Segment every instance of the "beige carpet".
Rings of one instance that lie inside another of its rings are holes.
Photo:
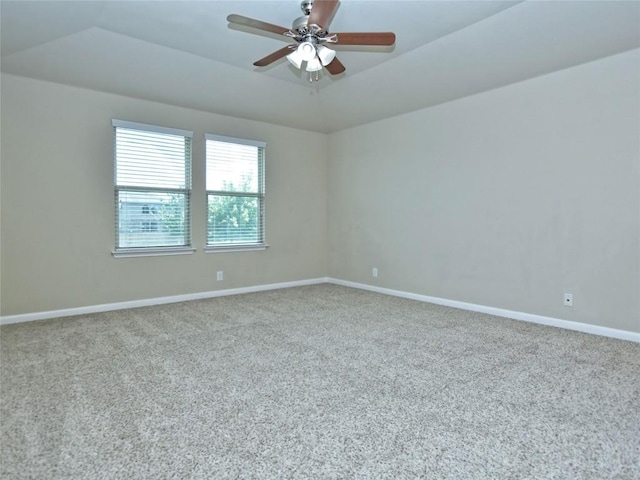
[[[1,467],[2,479],[283,478],[572,479],[637,479],[640,472],[640,349],[638,344],[468,312],[332,285],[319,285],[1,327]]]

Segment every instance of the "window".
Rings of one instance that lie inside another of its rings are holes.
[[[207,243],[208,251],[215,251],[220,249],[265,248],[264,229],[264,163],[266,143],[262,142],[206,134],[206,180],[207,202]]]
[[[122,121],[113,119],[114,134],[116,235],[114,255],[178,253],[191,253],[190,221],[191,173],[191,148],[192,132]]]

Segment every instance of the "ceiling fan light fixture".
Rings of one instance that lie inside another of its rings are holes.
[[[307,62],[306,71],[309,72],[315,72],[320,71],[323,67],[320,59],[316,56]]]
[[[253,66],[262,67],[270,65],[286,56],[288,61],[299,70],[305,69],[309,74],[310,82],[314,76],[317,81],[320,72],[324,66],[330,75],[338,75],[344,72],[345,68],[336,55],[335,51],[325,47],[325,44],[339,44],[343,46],[391,46],[395,44],[396,37],[393,32],[346,32],[329,34],[328,28],[340,0],[301,0],[302,16],[294,20],[291,28],[284,27],[236,14],[227,15],[227,21],[231,24],[264,31],[281,36],[290,44],[254,62]]]
[[[287,60],[298,69],[300,69],[304,60],[300,51],[296,49],[293,52],[286,56]]]
[[[317,48],[317,54],[323,66],[326,66],[333,61],[336,56],[336,52],[320,44]]]
[[[315,44],[309,41],[305,41],[299,45],[296,51],[300,53],[300,58],[305,61],[309,61],[316,57],[317,53],[316,52],[316,48]]]

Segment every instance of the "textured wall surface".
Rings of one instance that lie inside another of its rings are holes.
[[[635,50],[450,103],[332,134],[329,158],[329,276],[337,278],[426,295],[637,332],[640,328],[639,232],[640,86],[639,50]],[[564,292],[573,293],[574,307],[563,307]],[[372,278],[372,267],[378,267],[378,278]]]
[[[635,50],[460,100],[329,135],[308,132],[6,75],[2,76],[2,316],[324,277],[328,276],[418,294],[636,332],[640,332],[640,108],[640,52]],[[112,118],[194,130],[193,237],[197,253],[187,256],[113,259],[113,199]],[[271,246],[267,251],[206,255],[202,250],[205,237],[204,153],[202,139],[204,132],[267,141],[267,241]],[[561,300],[565,291],[574,295],[574,307],[564,307]],[[215,271],[224,270],[224,282],[215,282]],[[372,279],[371,268],[377,266],[379,276]]]
[[[11,76],[2,76],[2,315],[8,315],[69,308],[314,278],[326,275],[326,150],[326,135],[222,116],[145,101]],[[193,208],[192,237],[197,251],[194,255],[113,259],[114,243],[113,140],[112,118],[194,131],[193,154]],[[204,132],[266,141],[266,239],[270,247],[266,251],[208,254],[203,252],[206,230],[206,200],[204,190]],[[224,281],[216,282],[216,270],[224,270]]]

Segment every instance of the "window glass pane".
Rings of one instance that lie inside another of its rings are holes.
[[[208,202],[207,245],[212,246],[241,245],[264,245],[264,220],[263,216],[264,188],[264,156],[265,146],[264,142],[245,141],[240,139],[212,138],[206,135],[206,186]]]
[[[212,244],[226,243],[231,244],[253,244],[262,242],[260,226],[260,199],[255,196],[215,195],[209,194],[208,199],[208,220],[207,243]]]
[[[211,191],[219,191],[260,193],[262,187],[259,169],[260,147],[236,144],[211,140],[206,140],[206,190]]]
[[[189,187],[190,139],[183,136],[122,128],[116,128],[116,139],[115,143],[116,155],[116,186],[131,186],[184,189]]]
[[[130,248],[190,246],[191,139],[192,132],[180,131],[174,129],[114,120],[115,194],[116,224],[116,250]]]
[[[186,217],[188,202],[188,196],[183,193],[166,193],[125,191],[119,190],[118,195],[118,247],[123,248],[173,246],[185,246],[189,244]]]

